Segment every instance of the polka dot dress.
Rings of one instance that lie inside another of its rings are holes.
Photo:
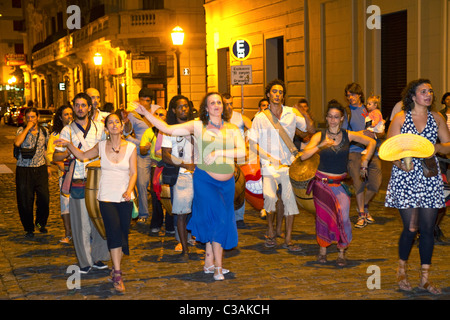
[[[387,189],[385,202],[385,206],[399,209],[416,208],[441,208],[445,206],[445,201],[443,191],[443,183],[440,171],[438,175],[427,179],[423,174],[423,171],[420,160],[422,159],[413,158],[414,169],[410,172],[406,172],[393,165],[390,180]],[[401,133],[410,133],[419,135],[426,138],[434,144],[436,144],[438,127],[433,115],[429,111],[425,129],[420,134],[414,124],[410,110],[406,114],[404,123],[401,129]],[[435,160],[437,164],[436,156]]]

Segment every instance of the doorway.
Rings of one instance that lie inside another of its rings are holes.
[[[389,120],[391,115],[392,110],[396,103],[401,100],[401,94],[407,83],[407,10],[388,14],[382,15],[381,24],[381,100],[383,118]]]
[[[285,66],[284,61],[284,37],[280,36],[282,37],[278,37],[266,39],[266,84],[275,79],[285,80],[284,77],[285,76],[284,71]]]

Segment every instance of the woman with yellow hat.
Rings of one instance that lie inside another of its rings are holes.
[[[403,110],[396,115],[390,125],[386,142],[380,148],[380,158],[394,162],[386,194],[385,205],[399,210],[403,223],[403,229],[399,242],[399,265],[397,275],[397,279],[400,290],[413,291],[407,277],[407,262],[417,231],[420,230],[420,238],[419,249],[421,264],[421,274],[419,288],[434,294],[440,294],[441,290],[429,281],[429,272],[434,245],[434,238],[433,231],[438,209],[446,206],[443,191],[443,182],[439,170],[437,160],[434,155],[437,151],[444,154],[450,152],[450,135],[444,119],[435,112],[431,111],[435,98],[431,83],[426,79],[419,79],[409,83],[403,93]],[[430,177],[424,176],[424,166],[421,160],[429,157],[437,167],[437,174]],[[438,137],[441,143],[436,145]],[[426,142],[426,138],[430,143]]]

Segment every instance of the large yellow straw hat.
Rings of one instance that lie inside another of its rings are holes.
[[[400,134],[392,137],[383,142],[379,149],[379,155],[380,159],[387,161],[393,161],[403,159],[408,162],[410,162],[411,158],[428,158],[432,156],[435,149],[433,144],[427,139],[421,136],[414,134],[408,133]]]

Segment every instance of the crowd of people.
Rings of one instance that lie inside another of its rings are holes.
[[[379,150],[382,140],[408,133],[425,137],[436,147],[431,160],[441,164],[437,175],[424,177],[422,160],[414,158],[412,168],[400,159],[394,162],[384,205],[398,209],[404,225],[399,242],[398,286],[402,290],[412,290],[407,277],[407,263],[413,242],[420,233],[419,247],[422,273],[419,287],[433,294],[440,294],[440,289],[428,280],[435,237],[444,238],[438,224],[445,213],[446,203],[443,191],[447,173],[446,154],[450,153],[450,121],[447,112],[450,102],[450,93],[446,93],[441,102],[446,106],[440,113],[433,111],[435,97],[430,80],[420,79],[410,83],[404,90],[401,106],[392,116],[387,134],[381,111],[381,97],[373,94],[366,99],[360,85],[352,82],[345,87],[344,94],[348,104],[343,105],[336,100],[329,101],[326,108],[324,130],[318,129],[307,100],[301,98],[293,107],[285,106],[286,87],[282,80],[274,80],[267,85],[255,116],[251,119],[233,109],[233,96],[216,92],[207,93],[197,110],[189,99],[182,95],[173,96],[166,109],[153,103],[152,91],[146,88],[141,89],[137,100],[126,109],[102,108],[98,89],[90,88],[74,97],[72,106],[64,105],[55,111],[53,133],[38,125],[39,111],[35,108],[26,109],[24,126],[18,129],[14,143],[18,150],[16,180],[19,215],[27,238],[33,238],[35,227],[45,234],[49,212],[49,193],[48,178],[52,167],[57,168],[61,190],[59,197],[64,231],[63,243],[73,243],[81,273],[87,273],[92,269],[107,269],[105,262],[112,260],[111,279],[116,290],[124,293],[121,264],[123,255],[130,255],[128,236],[134,208],[137,203],[136,223],[149,226],[151,232],[158,233],[164,227],[166,234],[175,236],[178,243],[175,249],[188,258],[190,244],[197,242],[205,244],[204,271],[220,282],[229,271],[223,267],[223,252],[238,245],[238,228],[245,228],[245,202],[235,209],[235,168],[256,154],[261,168],[264,205],[263,211],[267,224],[264,246],[272,248],[278,245],[277,238],[283,239],[282,248],[295,252],[303,249],[292,240],[294,220],[299,211],[288,171],[295,161],[305,161],[317,154],[320,159],[314,178],[308,182],[307,192],[312,193],[316,215],[317,262],[327,264],[327,249],[335,243],[338,249],[337,266],[347,266],[346,252],[352,241],[352,228],[363,228],[376,222],[368,206],[379,190],[383,178]],[[89,216],[86,202],[87,168],[94,160],[99,160],[101,171],[97,198],[105,229],[103,236]],[[351,224],[351,197],[345,181],[351,178],[356,202],[356,224]],[[170,213],[162,204],[161,189],[165,178],[170,187]],[[32,207],[36,197],[36,219]],[[150,210],[148,192],[151,198]]]

